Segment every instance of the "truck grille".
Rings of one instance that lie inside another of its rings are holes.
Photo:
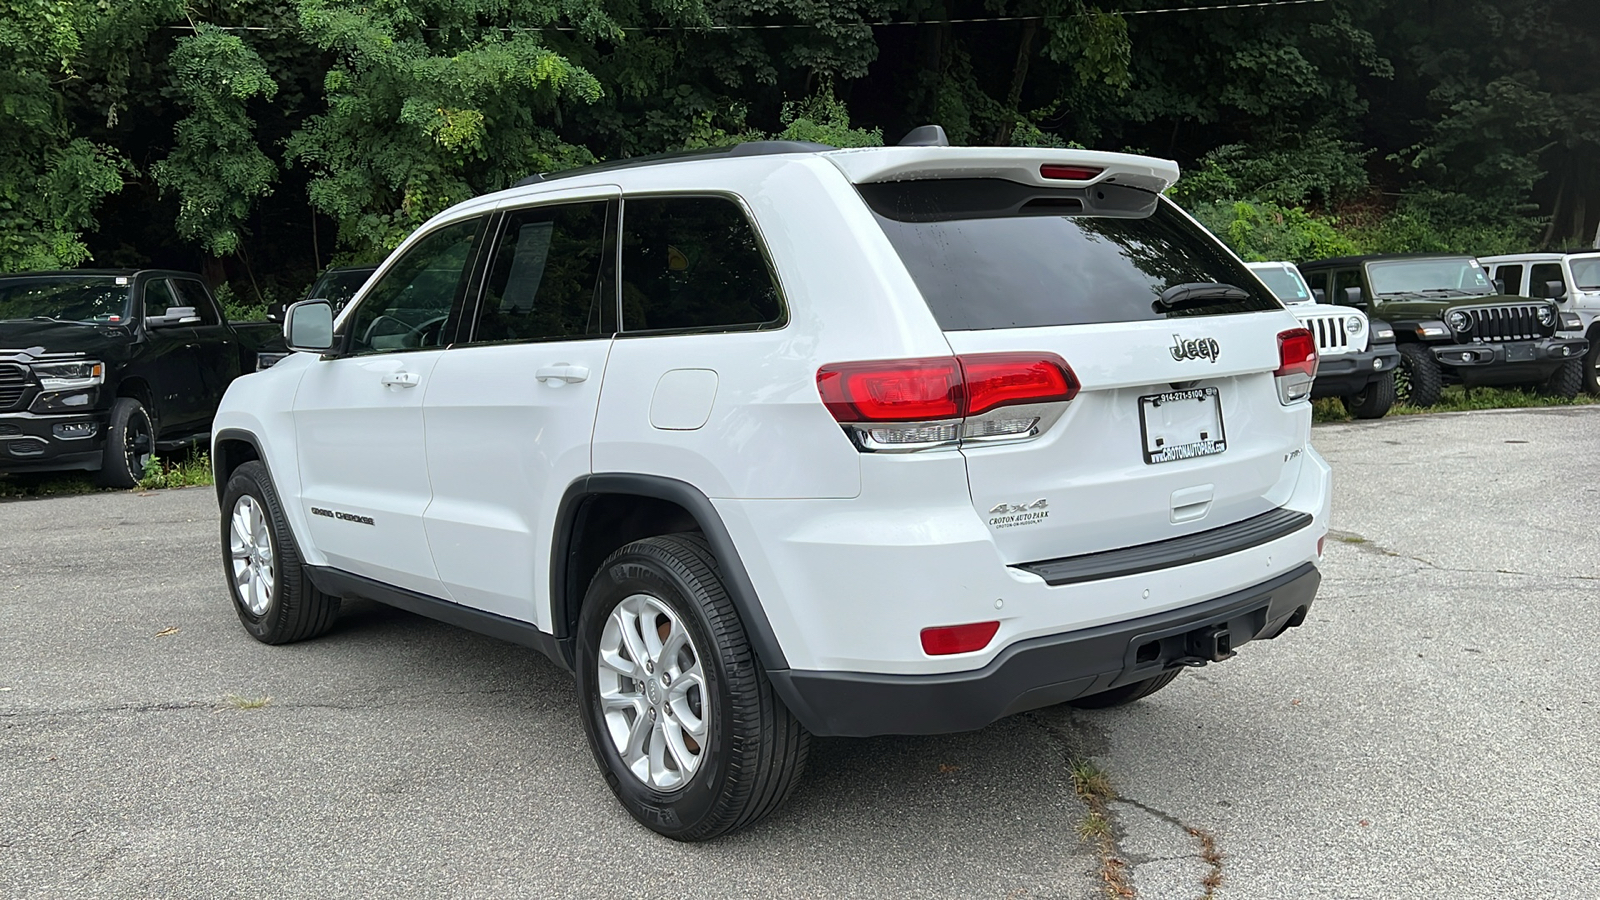
[[[0,364],[0,410],[10,410],[18,404],[26,388],[27,371],[24,367],[14,364]]]
[[[1311,331],[1315,339],[1319,355],[1328,356],[1346,353],[1358,349],[1351,346],[1352,335],[1346,330],[1348,316],[1333,314],[1334,315],[1297,316],[1304,327]]]
[[[1472,337],[1478,341],[1495,342],[1538,339],[1551,331],[1537,322],[1537,304],[1470,308],[1465,310],[1473,319]]]

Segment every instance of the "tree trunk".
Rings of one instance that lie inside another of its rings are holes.
[[[1020,116],[1020,102],[1032,55],[1031,49],[1039,27],[1039,19],[1029,19],[1024,25],[1019,44],[1006,104],[1007,110],[1015,116]],[[1004,146],[1010,143],[1015,124],[1013,120],[1001,124],[996,135],[995,145]]]

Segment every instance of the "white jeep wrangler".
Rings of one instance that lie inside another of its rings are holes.
[[[847,150],[776,141],[602,165],[541,177],[446,210],[404,241],[338,317],[315,299],[287,310],[288,360],[231,386],[214,426],[224,572],[240,620],[257,640],[282,644],[327,632],[344,597],[376,600],[537,648],[574,673],[591,750],[618,799],[645,826],[682,841],[710,838],[756,821],[783,803],[802,772],[810,735],[930,734],[976,729],[1011,713],[1066,702],[1101,708],[1151,694],[1188,667],[1217,661],[1302,623],[1313,600],[1329,513],[1330,469],[1309,445],[1313,338],[1223,246],[1160,194],[1179,174],[1173,162],[1112,153],[929,145]]]
[[[1552,300],[1560,304],[1564,320],[1575,317],[1590,345],[1583,361],[1583,387],[1591,395],[1600,396],[1600,249],[1564,252],[1532,253],[1480,257],[1480,262],[1501,293]]]
[[[1356,418],[1373,419],[1384,417],[1396,400],[1395,374],[1400,358],[1393,329],[1386,321],[1370,322],[1365,313],[1355,308],[1319,304],[1296,266],[1292,262],[1272,261],[1246,264],[1313,335],[1317,343],[1319,366],[1311,397],[1339,397],[1347,411]]]

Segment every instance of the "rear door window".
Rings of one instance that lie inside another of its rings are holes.
[[[786,319],[776,279],[743,208],[729,198],[717,196],[681,196],[673,197],[628,197],[623,203],[622,268],[622,327],[624,332],[717,331],[780,327]]]
[[[471,341],[490,342],[573,339],[607,336],[615,332],[616,308],[615,203],[601,200],[510,211],[504,216],[491,257]]]
[[[1274,310],[1282,307],[1243,266],[1210,235],[1157,195],[1129,188],[1102,185],[1084,189],[1045,188],[999,179],[943,179],[859,185],[859,189],[944,331],[978,330],[1136,321]],[[1236,297],[1187,301],[1169,309],[1156,300],[1165,290],[1188,283],[1217,283],[1236,287]]]
[[[1505,294],[1517,295],[1521,293],[1523,266],[1519,265],[1500,265],[1496,271],[1494,278],[1498,290]]]

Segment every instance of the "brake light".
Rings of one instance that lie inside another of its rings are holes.
[[[1087,181],[1101,174],[1104,168],[1061,164],[1042,164],[1040,168],[1040,176],[1047,179],[1064,180]]]
[[[1308,397],[1318,368],[1317,344],[1311,332],[1304,328],[1296,328],[1278,333],[1280,365],[1275,372],[1281,402],[1286,405]]]
[[[947,655],[977,651],[987,646],[999,629],[999,620],[960,625],[926,628],[921,631],[921,642],[924,652],[929,655]]]
[[[819,393],[836,420],[842,423],[853,422],[937,420],[962,416],[962,381],[959,363],[952,357],[843,364],[821,367],[817,376]]]
[[[839,363],[822,366],[817,373],[818,390],[826,407],[865,450],[916,450],[949,445],[962,440],[1018,440],[1038,435],[1060,415],[1060,405],[1074,399],[1081,385],[1067,363],[1057,355],[1046,353],[988,353],[948,357]]]

